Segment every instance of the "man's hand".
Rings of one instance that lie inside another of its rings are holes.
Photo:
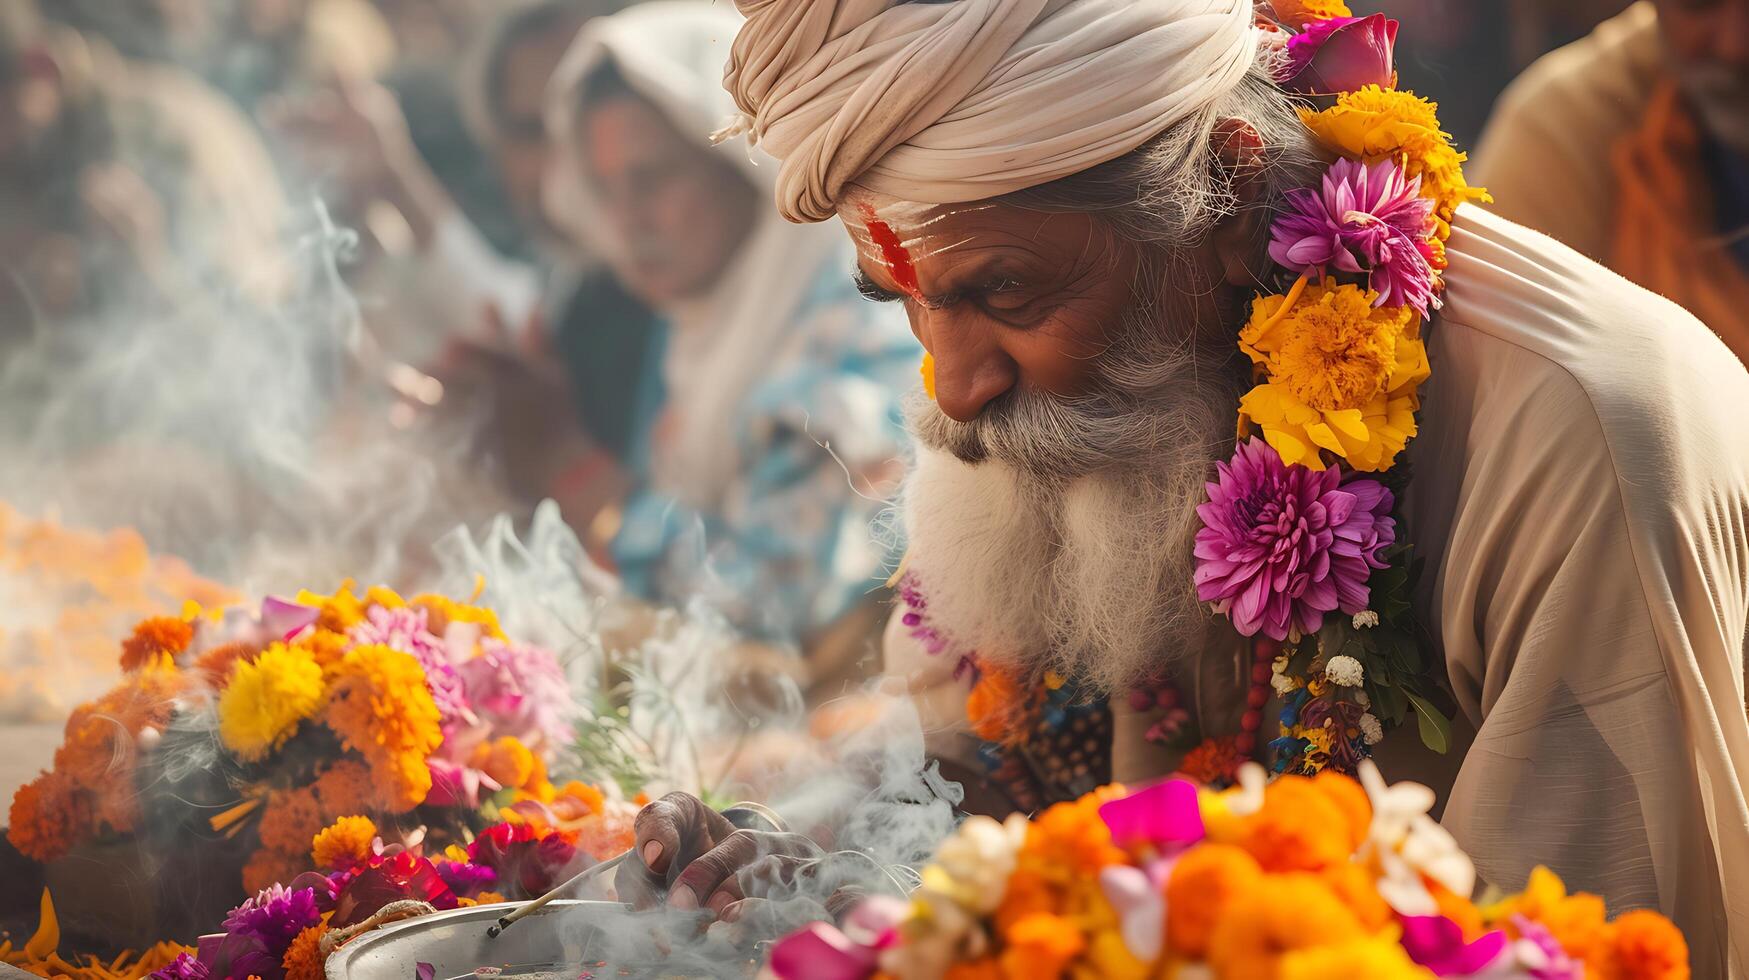
[[[768,889],[793,882],[796,869],[823,856],[819,846],[801,835],[740,829],[696,797],[676,792],[646,806],[635,819],[635,851],[619,868],[615,882],[620,899],[643,911],[664,905],[677,910],[706,910],[712,918],[737,919],[743,902],[764,897]]]

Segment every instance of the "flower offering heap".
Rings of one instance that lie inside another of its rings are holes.
[[[237,880],[212,884],[242,895],[291,881],[315,867],[344,872],[350,859],[367,860],[371,840],[415,841],[436,856],[432,871],[457,899],[485,890],[521,894],[570,864],[623,851],[629,831],[630,805],[578,784],[559,789],[548,779],[548,765],[573,741],[573,708],[565,675],[553,653],[505,637],[492,610],[430,594],[407,599],[380,587],[356,595],[349,584],[331,595],[300,594],[292,601],[268,598],[255,613],[204,611],[192,605],[180,616],[146,619],[121,646],[122,681],[112,691],[72,712],[52,769],[19,790],[12,804],[9,837],[18,850],[39,862],[53,862],[87,841],[128,839],[148,826],[196,825],[211,839],[247,840],[250,855]],[[190,801],[178,792],[145,792],[164,780],[165,764],[217,747],[218,757],[198,766],[200,777],[219,783],[210,800]],[[564,856],[546,833],[530,837],[535,827],[564,832]],[[547,847],[542,862],[515,857],[530,848]],[[373,857],[404,862],[409,851],[392,849]],[[515,873],[513,882],[486,877],[480,869]],[[495,832],[504,840],[479,836],[484,827],[507,819]]]
[[[911,900],[871,899],[849,914],[842,928],[817,922],[774,945],[769,968],[781,980],[1087,978],[1255,980],[1424,980],[1435,977],[1501,980],[1685,980],[1689,975],[1685,941],[1668,919],[1639,910],[1609,920],[1597,896],[1569,893],[1553,873],[1538,868],[1524,893],[1482,905],[1469,900],[1476,876],[1469,859],[1428,813],[1434,794],[1415,784],[1386,785],[1370,762],[1361,764],[1361,781],[1332,772],[1279,778],[1265,787],[1262,767],[1248,764],[1235,788],[1213,792],[1176,779],[1132,793],[1117,785],[1047,809],[1033,820],[970,818],[939,849]]]

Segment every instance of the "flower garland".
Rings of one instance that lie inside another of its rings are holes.
[[[1539,867],[1522,894],[1480,906],[1468,899],[1476,878],[1470,859],[1428,814],[1434,793],[1413,783],[1387,786],[1369,762],[1358,781],[1329,771],[1314,778],[1286,776],[1267,784],[1260,766],[1246,765],[1237,788],[1215,792],[1175,779],[1135,792],[1114,785],[1046,810],[1034,819],[970,817],[938,850],[911,899],[871,898],[851,912],[840,927],[817,922],[778,941],[771,950],[770,972],[781,980],[821,977],[969,978],[1110,977],[1119,980],[1199,976],[1225,980],[1266,977],[1294,980],[1470,978],[1688,980],[1688,950],[1679,930],[1657,913],[1635,910],[1610,922],[1597,895],[1569,894],[1555,874]]]
[[[1218,464],[1195,543],[1195,589],[1241,636],[1273,640],[1280,648],[1268,661],[1271,687],[1283,700],[1278,736],[1268,744],[1274,771],[1312,774],[1329,767],[1352,774],[1383,736],[1413,711],[1429,747],[1446,751],[1449,724],[1432,699],[1440,696],[1418,644],[1409,598],[1414,570],[1411,547],[1399,539],[1396,509],[1408,477],[1398,458],[1417,430],[1418,388],[1431,374],[1420,325],[1441,307],[1446,242],[1458,206],[1491,198],[1463,181],[1462,155],[1439,128],[1434,104],[1395,88],[1393,49],[1398,24],[1381,14],[1354,18],[1342,3],[1277,3],[1286,37],[1278,80],[1285,90],[1314,101],[1298,113],[1319,144],[1336,156],[1317,188],[1288,191],[1285,211],[1271,227],[1270,258],[1295,280],[1285,294],[1258,295],[1238,339],[1257,379],[1239,403],[1240,443],[1232,460]]]

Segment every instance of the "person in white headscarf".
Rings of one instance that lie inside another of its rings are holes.
[[[725,81],[744,115],[734,126],[778,159],[777,210],[796,221],[839,217],[862,246],[860,273],[870,294],[902,303],[934,363],[934,395],[907,404],[919,456],[904,493],[909,574],[927,594],[926,623],[913,603],[889,635],[888,664],[927,696],[964,650],[1032,677],[1051,670],[1110,692],[1110,771],[1031,765],[1049,800],[1107,776],[1134,783],[1173,772],[1182,758],[1144,735],[1161,713],[1131,693],[1170,673],[1206,734],[1236,731],[1254,670],[1235,671],[1232,625],[1210,618],[1192,590],[1192,537],[1213,463],[1232,454],[1234,406],[1250,380],[1232,336],[1251,296],[1277,282],[1264,248],[1286,190],[1311,185],[1326,166],[1271,67],[1249,0],[741,0],[749,21],[735,42]],[[1487,882],[1517,890],[1537,862],[1607,899],[1613,912],[1647,906],[1670,914],[1687,934],[1696,976],[1725,977],[1749,967],[1749,722],[1743,706],[1743,652],[1749,617],[1749,374],[1695,318],[1544,237],[1465,204],[1449,240],[1444,305],[1424,330],[1434,376],[1423,388],[1402,532],[1425,563],[1413,604],[1457,716],[1446,756],[1421,749],[1411,731],[1386,733],[1375,755],[1388,778],[1425,781],[1441,794],[1444,821]],[[723,883],[760,845],[714,839],[695,802],[676,797],[647,809],[637,828],[641,855],[621,870],[622,893],[717,909],[738,896]],[[680,868],[702,835],[717,848]]]
[[[703,595],[757,638],[809,644],[866,602],[886,574],[890,556],[869,528],[882,496],[891,493],[899,456],[898,391],[915,372],[916,356],[902,316],[862,304],[847,276],[855,252],[833,229],[790,225],[761,205],[779,171],[775,160],[740,147],[714,146],[708,137],[734,110],[720,84],[721,64],[741,20],[723,5],[687,1],[644,4],[589,23],[565,58],[552,91],[549,118],[561,155],[546,196],[555,220],[607,261],[621,282],[665,321],[638,396],[643,432],[634,441],[631,470],[639,488],[628,498],[612,550],[613,562],[631,590],[654,602],[675,603]]]

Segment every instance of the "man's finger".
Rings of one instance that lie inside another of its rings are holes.
[[[708,851],[736,830],[727,820],[695,797],[682,793],[672,793],[642,809],[633,823],[636,845],[635,858],[657,876],[667,875],[674,866],[683,867],[697,856]]]
[[[737,830],[711,849],[690,863],[680,874],[669,891],[668,905],[681,909],[696,909],[704,906],[726,879],[731,879],[744,867],[758,859],[762,854],[760,836],[748,831]]]

